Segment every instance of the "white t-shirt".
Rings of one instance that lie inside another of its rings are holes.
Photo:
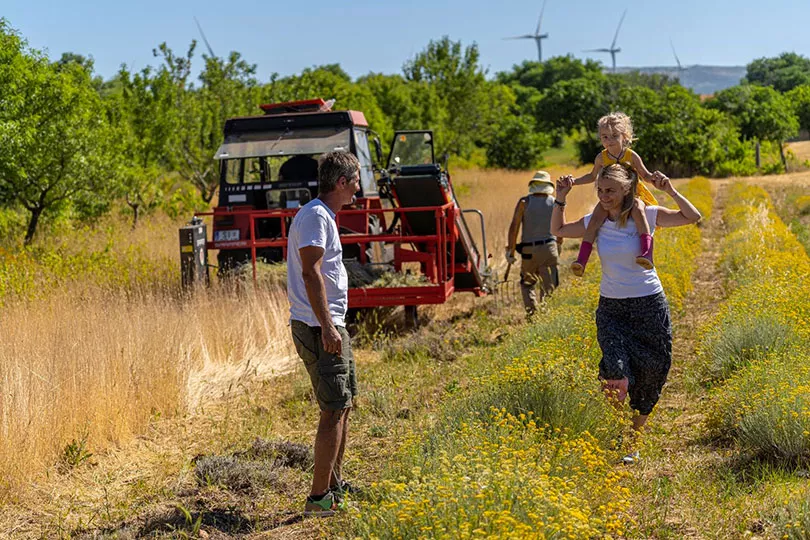
[[[600,295],[610,298],[633,298],[651,295],[662,292],[663,288],[655,269],[646,270],[634,261],[640,252],[640,242],[638,230],[632,218],[629,218],[624,227],[619,228],[617,222],[606,220],[599,230],[595,241],[602,268],[602,277],[600,287]],[[654,234],[659,206],[647,206],[645,210],[651,233]],[[584,216],[585,227],[587,227],[592,214]]]
[[[315,246],[323,248],[324,252],[321,268],[331,319],[336,326],[344,326],[348,302],[348,277],[342,259],[342,248],[334,213],[317,197],[305,205],[297,212],[292,222],[288,235],[287,274],[287,286],[291,320],[298,320],[310,326],[321,326],[309,302],[302,274],[302,267],[299,249],[304,247]]]

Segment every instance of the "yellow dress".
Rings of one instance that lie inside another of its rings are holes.
[[[601,152],[602,156],[602,163],[603,167],[618,163],[633,168],[632,161],[632,154],[629,148],[625,148],[618,160],[613,158],[606,149]],[[657,206],[658,202],[654,196],[645,185],[643,181],[639,178],[636,194],[647,206]]]

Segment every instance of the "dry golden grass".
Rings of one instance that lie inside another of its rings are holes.
[[[6,498],[56,464],[64,470],[92,453],[123,443],[144,430],[150,420],[192,410],[207,398],[219,398],[245,378],[265,377],[285,368],[294,351],[285,325],[288,317],[286,298],[278,293],[232,294],[225,291],[207,291],[184,301],[170,296],[94,293],[85,283],[75,290],[64,290],[45,301],[9,307],[3,317],[3,339],[0,343],[0,479],[0,498]],[[72,452],[64,452],[72,443]]]
[[[802,162],[810,160],[810,140],[808,141],[800,141],[789,143],[788,142],[787,146],[793,153],[800,162]]]

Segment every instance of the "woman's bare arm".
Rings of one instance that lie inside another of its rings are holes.
[[[702,217],[700,213],[693,204],[676,190],[669,179],[665,175],[659,183],[660,188],[672,197],[678,206],[678,210],[663,208],[659,208],[655,224],[659,227],[675,227],[697,223]]]

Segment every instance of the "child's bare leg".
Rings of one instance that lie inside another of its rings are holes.
[[[577,276],[582,276],[586,265],[589,259],[598,230],[607,218],[607,212],[598,203],[593,212],[581,244],[579,253],[576,261],[571,264],[572,273]]]
[[[649,224],[646,218],[645,206],[643,202],[635,198],[631,214],[638,231],[640,240],[640,254],[636,259],[636,263],[648,270],[654,268],[653,259],[653,241]]]

